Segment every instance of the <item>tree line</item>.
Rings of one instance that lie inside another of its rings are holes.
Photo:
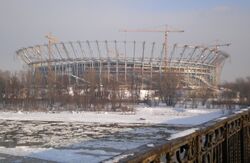
[[[104,74],[102,78],[102,84],[100,81],[94,70],[90,70],[81,77],[88,82],[79,82],[78,84],[70,85],[69,77],[66,75],[58,77],[54,76],[52,73],[44,77],[40,72],[22,71],[15,73],[11,73],[8,71],[0,71],[0,102],[2,105],[2,109],[42,110],[84,110],[99,111],[103,110],[112,111],[131,111],[133,104],[137,102],[139,96],[137,91],[139,87],[136,82],[131,83],[130,87],[124,91],[119,82],[115,80],[113,76],[108,80]]]
[[[123,81],[124,76],[119,76],[120,80],[116,80],[117,76],[113,75],[108,75],[104,72],[101,76],[93,69],[89,69],[81,76],[78,78],[72,78],[66,75],[59,76],[55,76],[53,72],[49,72],[45,75],[38,71],[23,71],[12,73],[8,71],[0,71],[0,102],[3,109],[42,110],[84,110],[99,111],[103,110],[110,111],[129,111],[133,110],[133,106],[141,102],[152,105],[152,100],[155,104],[162,100],[166,105],[173,106],[177,103],[177,88],[179,85],[181,76],[174,73],[164,73],[161,77],[158,75],[154,76],[154,81],[150,81],[143,78],[139,75],[135,75],[127,76],[126,82]],[[141,96],[141,90],[148,89],[149,90],[142,100]]]
[[[143,78],[139,75],[135,75],[127,76],[126,82],[123,80],[124,76],[119,76],[120,80],[116,80],[118,76],[112,75],[108,76],[105,72],[101,75],[93,69],[89,69],[83,75],[78,78],[72,78],[66,75],[56,76],[52,72],[45,75],[38,71],[29,71],[29,70],[12,73],[8,71],[0,71],[0,106],[2,109],[23,110],[38,110],[42,111],[53,110],[73,110],[104,111],[132,111],[135,105],[142,102],[151,106],[156,105],[160,102],[164,103],[168,106],[174,106],[178,103],[185,107],[189,104],[193,107],[197,107],[200,102],[203,106],[209,102],[216,105],[229,105],[238,103],[239,104],[250,105],[250,77],[238,79],[234,82],[226,82],[219,86],[223,89],[219,99],[214,91],[206,87],[193,90],[189,90],[185,87],[184,78],[181,74],[170,72],[164,72],[160,75],[153,76],[153,80]],[[147,90],[147,92],[142,99],[141,95],[143,90]]]
[[[239,78],[232,82],[225,82],[219,87],[223,88],[223,93],[222,93],[220,102],[235,104],[235,103],[238,104],[249,106],[250,104],[250,77],[246,77],[244,78]]]

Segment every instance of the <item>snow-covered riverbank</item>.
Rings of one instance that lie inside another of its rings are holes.
[[[0,112],[0,119],[11,120],[18,120],[53,121],[76,122],[95,123],[140,123],[161,124],[159,123],[166,124],[174,124],[193,125],[197,125],[221,116],[225,114],[225,111],[218,109],[190,109],[159,107],[154,107],[152,108],[143,106],[139,106],[135,108],[135,112],[128,113],[114,112],[64,112],[56,113],[48,112],[50,113],[40,112]]]

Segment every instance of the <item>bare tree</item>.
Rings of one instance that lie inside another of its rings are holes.
[[[178,100],[178,90],[180,89],[181,85],[182,78],[181,74],[180,74],[173,72],[165,72],[159,77],[158,81],[159,81],[158,91],[161,98],[166,104],[168,106],[175,106]]]

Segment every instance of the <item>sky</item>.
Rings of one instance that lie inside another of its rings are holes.
[[[222,43],[231,43],[231,47],[224,47],[220,49],[230,54],[230,58],[226,60],[222,74],[221,81],[234,81],[236,78],[250,76],[250,31],[250,0],[203,0],[135,0],[0,0],[0,69],[14,71],[22,69],[24,64],[16,57],[16,50],[21,48],[39,44],[45,44],[47,40],[44,36],[50,32],[57,37],[60,41],[93,40],[136,40],[155,41],[160,42],[164,40],[162,34],[156,33],[128,33],[126,34],[119,32],[119,29],[155,29],[165,24],[172,28],[185,30],[185,32],[180,34],[171,34],[169,37],[169,43],[194,44],[211,45],[217,42]]]

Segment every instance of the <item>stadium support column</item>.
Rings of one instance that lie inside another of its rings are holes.
[[[102,82],[102,66],[101,53],[99,44],[97,40],[96,39],[96,44],[98,52],[99,67],[99,83],[101,86]]]
[[[57,81],[57,63],[55,61],[54,66],[54,71],[55,81]]]
[[[93,70],[94,66],[93,60],[91,60],[91,70]]]
[[[133,79],[134,81],[135,73],[135,59],[136,45],[136,41],[134,41],[133,52]]]
[[[152,65],[152,61],[150,64],[150,78],[151,90],[152,88],[152,70],[153,66]]]
[[[143,88],[144,80],[143,82],[144,74],[144,58],[145,44],[145,40],[142,45],[142,52],[141,65],[141,86],[142,90]]]
[[[117,42],[115,39],[114,44],[115,42],[115,46],[116,60],[116,81],[120,80],[119,79],[118,74],[119,76],[119,63],[118,65],[119,61],[119,55],[117,47]]]
[[[154,52],[155,42],[153,42],[152,45],[151,53],[150,60],[150,81],[151,88],[152,90],[152,85],[153,71],[153,67],[152,63],[154,56]]]
[[[76,73],[77,75],[75,76],[79,77],[79,64],[80,63],[76,62]],[[78,78],[76,78],[76,82],[78,85]]]
[[[80,77],[83,77],[85,72],[85,66],[84,68],[85,64],[85,61],[81,61],[81,70]]]
[[[160,65],[159,69],[160,73],[159,71],[160,75],[160,81],[162,78],[162,67],[163,55],[165,46],[164,42],[163,44],[161,54]]]
[[[61,61],[60,66],[61,73],[60,71],[61,75],[61,83],[63,83],[63,78],[64,74],[63,71],[64,73],[63,64]]]
[[[108,42],[109,41],[105,40],[106,52],[106,54],[108,58],[108,66],[107,64],[108,68],[107,66],[108,70],[108,83],[110,79],[110,59],[108,46]]]
[[[36,72],[34,65],[31,65],[30,67],[32,74],[32,88],[33,88],[31,92],[32,95],[34,95],[35,85],[36,84],[35,81],[35,70]]]
[[[102,84],[102,61],[100,59],[99,64],[99,82],[101,86]]]
[[[108,60],[108,82],[110,79],[110,60]]]
[[[67,65],[68,69],[68,75],[69,85],[71,85],[71,80],[70,67],[70,63],[68,61]]]
[[[126,47],[126,41],[124,41],[124,69],[125,73],[124,71],[125,75],[124,78],[125,82],[125,86],[127,82],[127,60]]]

